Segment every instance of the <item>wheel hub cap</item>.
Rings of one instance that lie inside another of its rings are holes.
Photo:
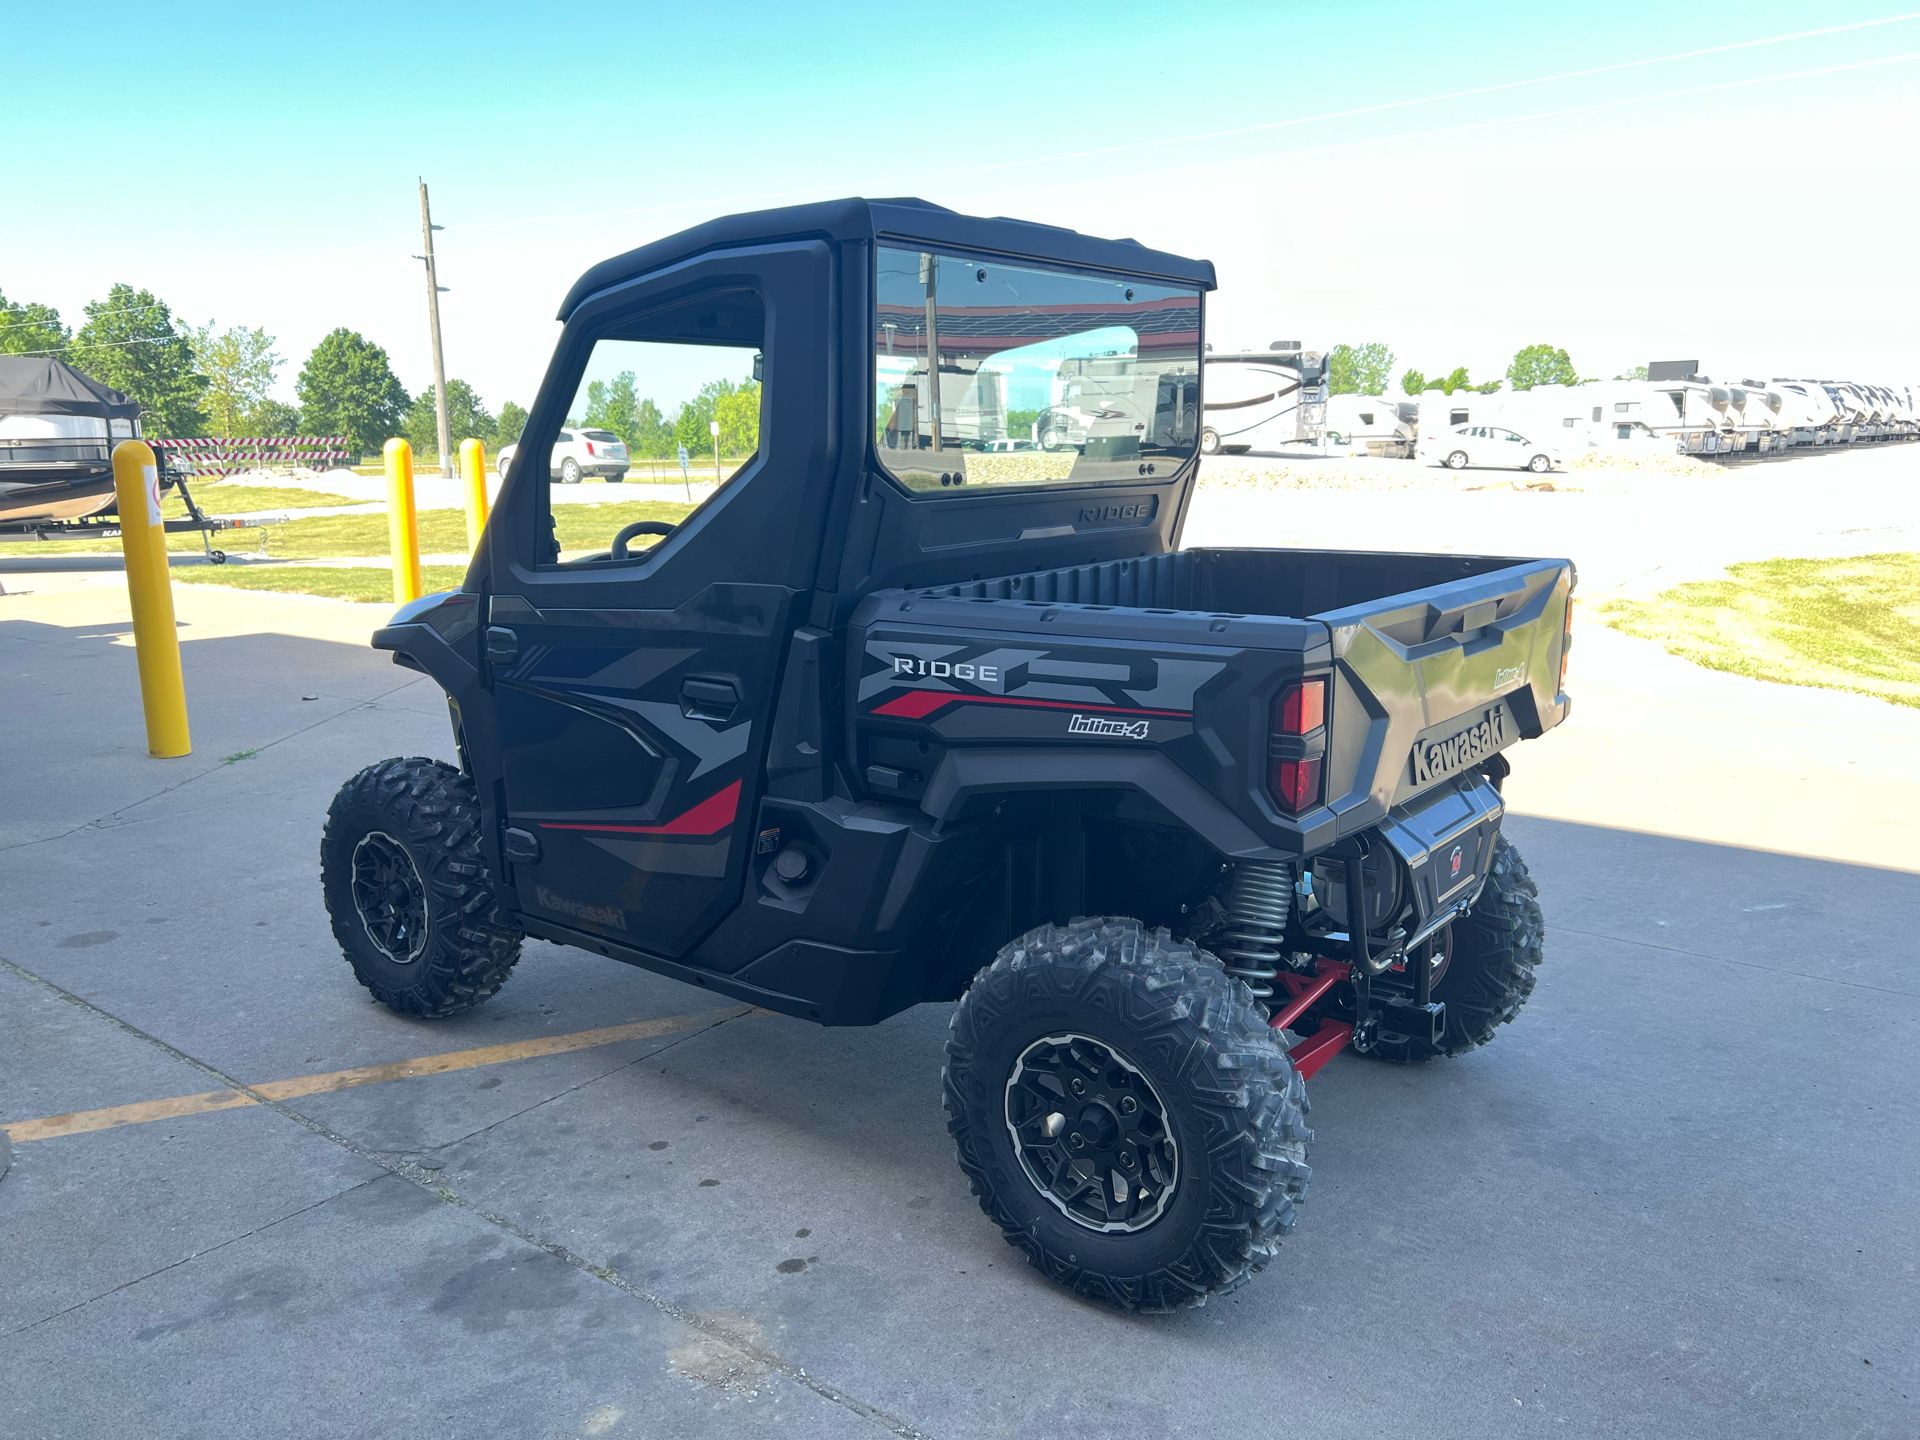
[[[1016,1060],[1006,1086],[1005,1118],[1018,1160],[1029,1180],[1056,1209],[1084,1228],[1107,1233],[1139,1231],[1157,1221],[1170,1202],[1178,1181],[1178,1150],[1168,1125],[1165,1106],[1144,1074],[1111,1045],[1077,1033],[1049,1035],[1030,1043]]]
[[[371,942],[392,962],[403,965],[415,962],[424,951],[427,934],[425,886],[411,857],[396,839],[382,831],[369,832],[356,844],[352,858],[351,892],[355,909]]]

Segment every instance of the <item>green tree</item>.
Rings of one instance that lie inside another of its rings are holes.
[[[1543,384],[1575,384],[1578,377],[1566,350],[1541,343],[1527,346],[1517,352],[1507,370],[1507,379],[1515,390],[1524,390]]]
[[[192,332],[193,356],[208,382],[206,402],[215,436],[232,436],[241,433],[246,412],[266,398],[282,361],[275,351],[275,340],[260,328],[233,327],[218,333],[211,322]]]
[[[496,447],[501,447],[518,442],[524,430],[527,418],[527,411],[512,400],[503,403],[495,420],[493,439]]]
[[[1395,357],[1391,349],[1382,342],[1366,342],[1357,346],[1338,344],[1328,353],[1328,389],[1330,394],[1361,394],[1370,395],[1383,393],[1389,382]]]
[[[1470,389],[1471,384],[1467,367],[1459,366],[1437,382],[1446,394],[1451,395],[1457,390]]]
[[[198,370],[188,333],[177,327],[169,308],[150,293],[122,283],[113,285],[104,299],[87,304],[86,319],[63,358],[96,380],[129,395],[142,405],[142,433],[156,438],[203,435],[208,424],[202,402],[209,382]]]
[[[452,443],[456,448],[462,439],[477,438],[491,445],[494,435],[494,420],[468,382],[456,378],[449,380],[447,386],[449,431]],[[439,459],[435,390],[430,386],[413,400],[406,414],[402,432],[409,441],[417,457]]]
[[[349,449],[362,456],[380,453],[386,439],[397,433],[407,412],[409,398],[390,368],[386,350],[343,326],[328,334],[317,344],[302,369],[296,385],[303,420],[310,434],[345,434]]]
[[[1626,372],[1612,377],[1617,381],[1645,381],[1648,377],[1648,367],[1644,365],[1636,365]]]
[[[691,454],[697,456],[704,450],[710,450],[712,442],[709,426],[717,417],[717,406],[722,397],[736,392],[740,387],[738,382],[728,379],[708,381],[694,397],[682,405],[673,422],[673,437],[678,444],[685,445]]]
[[[759,449],[759,427],[761,404],[761,384],[750,380],[719,396],[716,401],[715,416],[721,427],[719,440],[724,455],[736,457],[751,455]]]
[[[1404,393],[1410,396],[1418,396],[1428,387],[1428,381],[1421,370],[1409,368],[1401,377],[1401,387]]]
[[[256,402],[244,412],[234,433],[252,437],[284,436],[301,434],[301,417],[298,408],[268,397]]]
[[[640,401],[637,419],[637,440],[632,452],[639,457],[653,459],[666,458],[676,454],[672,428],[652,399],[646,398]]]
[[[1469,387],[1478,393],[1489,394],[1499,392],[1504,382],[1500,379],[1495,379],[1476,386]]]
[[[69,333],[55,308],[34,302],[11,302],[0,292],[0,354],[36,354],[62,351],[69,343]]]
[[[594,380],[588,386],[584,426],[608,430],[618,436],[628,447],[630,454],[639,454],[639,398],[637,394],[635,373],[624,370],[609,380]]]

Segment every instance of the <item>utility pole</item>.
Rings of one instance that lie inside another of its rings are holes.
[[[921,275],[925,288],[925,326],[927,357],[927,393],[932,451],[939,452],[943,449],[938,330],[937,278],[938,257],[930,251],[921,256]]]
[[[423,261],[426,275],[435,389],[439,469],[443,477],[451,478],[454,474],[445,369],[443,354],[438,296],[447,289],[438,285],[432,233],[443,228],[431,224],[427,184],[422,178],[419,183],[419,193],[424,255],[413,257]]]

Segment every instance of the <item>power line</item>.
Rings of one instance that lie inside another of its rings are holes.
[[[169,308],[165,303],[157,301],[147,305],[101,311],[87,316],[88,322],[98,319],[118,318],[122,316],[140,314]],[[0,324],[0,330],[44,323],[28,319],[17,319]],[[58,308],[51,306],[43,306],[48,310],[57,316]],[[42,302],[19,302],[23,304],[37,304]]]
[[[78,349],[88,350],[174,342],[187,343],[185,335],[171,335],[133,338],[125,340],[101,342],[72,340],[61,346],[47,349],[17,352],[3,352],[30,356],[52,356],[69,352]]]

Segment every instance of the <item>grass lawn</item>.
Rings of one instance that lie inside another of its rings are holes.
[[[188,485],[203,512],[215,515],[360,504],[350,497],[301,487],[258,485],[228,482],[196,481],[189,478]],[[163,515],[169,519],[185,517],[187,508],[175,489],[163,496]]]
[[[357,514],[309,517],[267,527],[267,554],[276,559],[383,557],[388,553],[388,519],[384,511]],[[604,550],[621,527],[639,519],[679,522],[693,507],[677,502],[639,501],[598,505],[555,506],[558,537],[563,550]],[[421,554],[466,553],[465,512],[451,508],[422,511],[417,515]],[[117,540],[39,542],[32,548],[35,554],[110,553],[121,548]],[[258,538],[251,530],[240,530],[213,537],[215,544],[234,551],[252,552]],[[190,532],[168,535],[169,550],[196,552],[202,547],[199,534]],[[210,501],[202,499],[202,508],[211,510]]]
[[[1601,621],[1626,633],[1657,641],[1670,652],[1707,667],[1765,680],[1863,693],[1900,704],[1920,707],[1920,554],[1898,553],[1835,559],[1783,559],[1732,565],[1725,580],[1682,583],[1650,601],[1615,599],[1598,608]]]
[[[220,567],[199,566],[174,569],[175,582],[315,595],[329,598],[392,605],[392,576],[389,568],[330,566],[228,564]],[[422,567],[423,594],[456,588],[464,578],[465,566],[429,565]]]

